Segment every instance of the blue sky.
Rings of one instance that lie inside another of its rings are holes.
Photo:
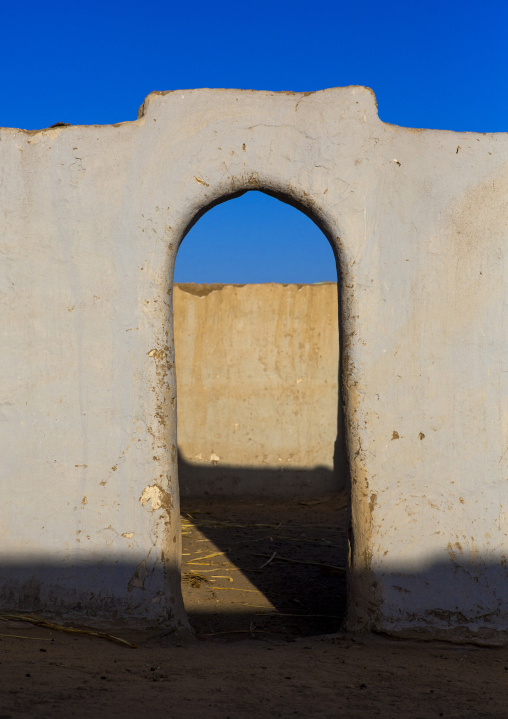
[[[166,2],[119,0],[39,3],[31,0],[23,3],[4,3],[2,10],[0,125],[36,129],[61,121],[76,124],[103,124],[135,119],[139,105],[150,91],[210,87],[305,91],[352,84],[367,85],[375,91],[381,120],[405,126],[485,132],[508,131],[508,0],[402,2],[395,0],[352,2],[251,1],[219,2]],[[256,281],[311,282],[336,278],[333,257],[324,237],[302,213],[259,193],[251,193],[213,209],[198,222],[183,243],[177,262],[177,278],[181,281]],[[292,244],[295,260],[288,264],[288,244]]]

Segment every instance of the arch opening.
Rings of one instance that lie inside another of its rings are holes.
[[[232,275],[195,272],[197,282],[191,283],[193,252],[189,252],[188,267],[180,268],[181,248],[177,260],[173,298],[175,330],[179,472],[183,527],[182,590],[190,621],[197,633],[252,630],[293,636],[334,632],[340,627],[346,608],[345,568],[347,561],[347,483],[339,376],[338,262],[334,246],[308,210],[304,213],[313,221],[313,238],[301,241],[315,251],[317,241],[324,247],[323,233],[329,242],[326,272],[312,282],[273,282],[280,273],[280,259],[269,238],[277,275],[263,274],[256,284],[251,266],[242,276],[234,265]],[[203,228],[196,246],[208,243],[218,253],[218,238],[205,237],[224,224],[223,217]],[[287,204],[301,211],[302,207],[278,193],[264,192],[262,203],[280,206],[267,196],[286,203],[281,224],[287,223]],[[185,229],[184,238],[213,207],[246,194],[242,191],[210,204]],[[234,247],[250,241],[249,233],[258,232],[245,208],[237,214],[251,228],[242,238],[230,237]],[[302,261],[308,277],[312,270],[312,253]],[[275,232],[281,234],[276,214],[271,216]],[[282,256],[291,251],[279,236]],[[192,235],[186,238],[186,249],[197,242]],[[307,219],[300,231],[310,234]],[[254,250],[261,253],[259,241]]]

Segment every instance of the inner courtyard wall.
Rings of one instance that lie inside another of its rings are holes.
[[[177,408],[180,493],[187,495],[230,495],[293,496],[329,493],[346,487],[345,460],[341,433],[339,392],[339,346],[337,284],[329,282],[313,285],[260,284],[256,285],[174,285],[173,298],[178,403]]]

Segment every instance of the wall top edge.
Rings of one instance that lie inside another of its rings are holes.
[[[205,94],[237,95],[255,97],[295,97],[297,101],[310,96],[336,93],[353,93],[360,92],[370,96],[377,114],[377,102],[375,93],[371,88],[360,85],[350,85],[343,87],[326,88],[321,90],[313,90],[309,92],[295,92],[291,90],[274,91],[270,90],[243,90],[231,88],[211,88],[207,87],[182,90],[155,90],[147,95],[139,108],[136,120],[130,120],[102,125],[97,124],[87,125],[75,125],[65,122],[58,122],[48,127],[42,127],[35,130],[27,130],[17,127],[0,127],[0,131],[9,131],[32,135],[81,127],[88,128],[117,128],[126,125],[134,125],[146,115],[149,107],[155,100],[169,96],[179,97],[183,93],[187,95],[196,93]]]
[[[258,283],[183,283],[174,282],[174,288],[186,293],[201,296],[209,294],[215,291],[220,291],[230,288],[238,288],[240,289],[253,287],[270,288],[294,288],[298,289],[310,287],[319,287],[331,285],[337,286],[337,282],[331,281],[324,281],[313,283],[278,283],[274,282]]]
[[[217,104],[222,107],[226,99],[233,101],[233,99],[249,102],[262,100],[268,102],[294,102],[296,107],[304,100],[312,103],[338,105],[347,111],[347,105],[354,97],[356,102],[361,98],[363,108],[384,127],[395,132],[452,134],[459,136],[507,136],[508,132],[481,132],[475,131],[409,127],[384,122],[379,117],[376,95],[371,88],[359,85],[350,85],[310,91],[279,91],[219,88],[178,89],[163,91],[154,91],[148,94],[139,108],[136,120],[130,120],[117,123],[83,125],[58,122],[48,127],[30,130],[0,126],[0,132],[31,136],[41,134],[53,137],[61,133],[81,128],[90,130],[97,129],[113,131],[143,124],[149,113],[158,116],[164,105],[168,105],[170,112],[172,103],[178,103],[182,100],[202,96],[208,100],[212,97],[223,98]]]
[[[358,92],[364,93],[370,95],[377,112],[377,102],[375,94],[373,90],[365,86],[353,85],[349,86],[328,88],[312,91],[278,91],[228,88],[210,88],[188,89],[165,91],[154,91],[148,94],[139,109],[138,114],[138,119],[144,117],[150,104],[156,99],[170,95],[178,95],[191,93],[222,94],[249,96],[254,97],[264,97],[269,98],[286,96],[295,98],[299,100],[312,96],[320,95],[319,96],[335,94],[354,94]]]
[[[162,91],[153,91],[146,96],[138,111],[136,120],[122,122],[103,125],[98,124],[84,125],[59,122],[45,128],[30,130],[0,126],[0,131],[9,131],[31,135],[52,132],[60,132],[72,128],[119,128],[127,125],[134,125],[145,117],[150,106],[162,98],[169,99],[181,97],[182,93],[186,96],[197,93],[205,95],[215,94],[224,96],[226,94],[230,96],[239,95],[243,98],[249,97],[254,98],[281,98],[285,96],[289,98],[295,98],[297,102],[311,96],[323,96],[360,94],[364,95],[372,105],[377,115],[377,100],[373,90],[364,86],[351,85],[343,87],[328,88],[322,90],[297,92],[293,91],[283,91],[253,90],[226,88],[211,88],[181,89]]]

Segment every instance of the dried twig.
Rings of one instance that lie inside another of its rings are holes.
[[[326,618],[343,619],[343,616],[337,615],[308,614],[286,613],[282,613],[275,610],[267,610],[262,612],[256,612],[256,615],[261,616],[270,616],[295,617],[322,618]]]
[[[240,568],[236,567],[216,567],[213,569],[208,569],[204,570],[200,569],[199,571],[200,573],[204,573],[215,572],[219,570],[222,571],[241,571]],[[206,565],[204,566],[208,566],[210,565]]]
[[[321,546],[333,548],[338,548],[338,546],[323,538],[319,540],[315,539],[307,538],[292,537],[281,535],[277,535],[277,540],[281,541],[281,540],[285,541],[301,543],[308,544],[317,544]]]
[[[256,633],[261,633],[266,634],[270,632],[268,632],[254,628],[253,629],[237,630],[232,630],[213,632],[201,634],[198,636],[212,636],[228,634],[243,633],[247,633],[251,634]]]
[[[278,553],[274,552],[273,553],[269,559],[260,566],[260,569],[262,569],[267,566],[276,558],[277,554]]]
[[[264,593],[259,590],[255,590],[238,588],[226,587],[214,587],[213,589],[214,591],[219,590],[236,591],[245,592],[258,593],[262,594]]]
[[[259,609],[263,609],[268,612],[268,611],[272,611],[274,612],[278,611],[275,608],[271,609],[265,605],[256,605],[244,602],[242,602],[242,606],[258,608]]]
[[[64,664],[60,662],[51,661],[47,663],[52,666],[60,667],[69,669],[82,672],[91,676],[92,674],[90,671],[81,667],[77,667],[69,665]]]
[[[66,633],[86,635],[105,639],[130,648],[137,648],[137,645],[133,644],[115,636],[102,632],[92,630],[80,629],[73,627],[68,627],[54,623],[36,615],[30,614],[6,613],[0,613],[0,620],[7,621],[21,621],[28,622],[37,626]]]
[[[226,554],[229,550],[225,550],[227,551],[216,552],[187,561],[186,564],[190,564],[194,562],[198,562],[202,560],[209,559]]]
[[[22,639],[26,639],[40,641],[53,641],[53,638],[31,637],[19,635],[5,634],[1,633],[0,637],[8,637]]]
[[[236,528],[261,528],[278,529],[282,528],[287,530],[290,529],[303,529],[312,528],[324,531],[338,531],[337,526],[325,525],[318,523],[295,524],[273,523],[236,523],[228,521],[216,520],[198,520],[188,525],[182,525],[184,529],[195,527],[213,527]]]
[[[338,566],[317,562],[308,561],[300,560],[295,560],[281,557],[277,555],[278,556],[273,557],[274,560],[287,562],[291,563],[309,565],[323,567],[330,569],[336,570],[342,572],[346,572],[346,568]],[[270,556],[266,554],[262,554],[256,553],[252,556],[268,557]]]

